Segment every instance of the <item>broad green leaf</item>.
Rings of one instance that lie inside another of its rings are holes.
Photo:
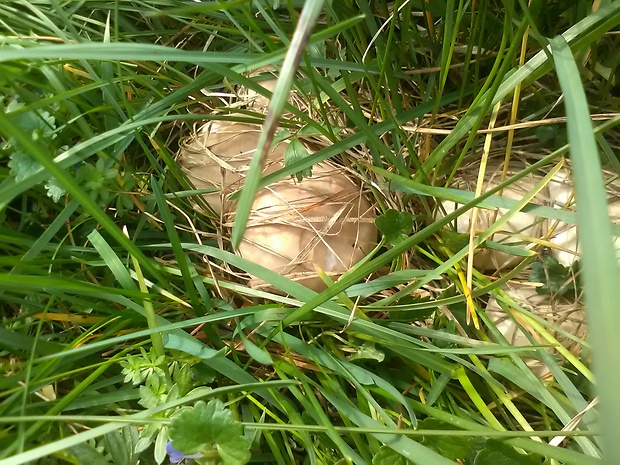
[[[192,408],[183,409],[173,417],[170,429],[170,436],[173,448],[187,455],[199,453],[204,454],[216,449],[224,465],[244,465],[250,458],[249,443],[243,435],[243,427],[239,422],[235,421],[232,412],[224,407],[223,403],[219,400],[213,399],[207,403],[200,401]]]
[[[376,218],[375,223],[380,232],[384,235],[386,243],[393,244],[402,240],[408,236],[413,231],[413,216],[411,213],[398,211],[393,209],[389,209],[382,215]]]
[[[412,463],[402,455],[387,446],[382,446],[379,450],[374,456],[372,461],[372,465],[408,465]]]
[[[55,117],[46,111],[20,111],[25,105],[17,100],[11,100],[6,107],[6,112],[10,113],[16,125],[24,132],[29,135],[35,140],[41,137],[48,138],[54,138],[54,132],[56,128]],[[10,139],[10,143],[15,142]]]
[[[444,436],[429,435],[423,437],[422,444],[427,447],[437,452],[448,459],[464,461],[470,455],[475,444],[475,437],[453,436],[448,433]],[[419,429],[438,430],[453,430],[452,426],[438,420],[431,418],[427,418],[419,423]]]
[[[135,425],[128,425],[121,429],[107,434],[104,437],[105,450],[110,453],[114,465],[136,465],[139,460],[139,456],[134,451],[136,445],[139,438],[139,434]]]
[[[109,463],[102,454],[93,447],[85,443],[84,443],[73,446],[70,450],[70,454],[74,456],[78,463],[82,464],[97,465],[109,465]]]
[[[537,465],[541,464],[541,457],[537,455],[531,454],[526,455],[518,452],[512,447],[497,441],[489,440],[485,445],[485,447],[475,456],[474,465]]]
[[[348,358],[349,361],[368,360],[373,360],[378,362],[382,362],[385,358],[385,353],[375,347],[374,343],[366,342],[360,346],[354,354]]]
[[[528,277],[529,281],[543,284],[536,288],[537,293],[542,295],[565,296],[574,296],[576,290],[578,274],[578,266],[579,262],[575,261],[572,267],[566,267],[561,264],[553,256],[543,256],[541,261],[534,262],[531,266],[532,270]]]
[[[319,136],[322,133],[317,128],[309,124],[306,124],[301,128],[297,131],[296,135],[299,137]]]
[[[17,150],[10,156],[10,160],[8,164],[11,169],[11,174],[14,176],[16,181],[19,182],[38,172],[43,166],[25,153],[21,151]]]

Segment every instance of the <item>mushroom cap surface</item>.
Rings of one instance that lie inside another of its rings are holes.
[[[258,191],[254,199],[250,216],[243,239],[237,252],[243,257],[318,291],[326,287],[317,272],[317,267],[335,280],[372,250],[377,241],[377,231],[374,223],[375,211],[359,186],[346,175],[343,169],[329,163],[320,163],[313,166],[313,175],[299,182],[291,178],[282,179]],[[214,121],[206,124],[191,141],[183,146],[180,155],[180,163],[189,178],[198,189],[215,189],[204,196],[214,211],[221,216],[225,224],[232,224],[237,204],[228,197],[242,186],[250,162],[258,143],[261,127],[252,124],[222,121]],[[283,167],[284,154],[288,141],[277,143],[268,154],[263,175],[276,171]],[[250,282],[253,287],[270,287],[254,276]]]

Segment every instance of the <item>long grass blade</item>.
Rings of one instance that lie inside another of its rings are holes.
[[[620,412],[620,400],[617,395],[620,390],[620,375],[618,371],[618,362],[620,355],[617,332],[620,327],[620,314],[617,303],[617,292],[620,281],[620,271],[612,241],[612,232],[607,207],[607,200],[598,151],[592,128],[588,105],[577,66],[569,47],[563,38],[557,37],[550,41],[556,70],[564,98],[568,120],[567,125],[577,204],[578,226],[582,249],[583,277],[591,340],[593,345],[594,371],[598,378],[597,387],[600,398],[601,425],[605,463],[614,464],[620,456],[620,444],[615,433]]]

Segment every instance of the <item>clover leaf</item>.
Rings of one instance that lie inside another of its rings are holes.
[[[250,458],[249,443],[243,435],[243,427],[239,422],[235,421],[232,412],[224,407],[223,403],[219,400],[212,400],[207,403],[200,401],[192,408],[183,409],[173,417],[170,429],[170,437],[172,441],[172,447],[186,456],[200,453],[204,456],[219,456],[219,462],[223,465],[243,465],[248,462]]]
[[[398,211],[393,209],[389,209],[382,215],[376,218],[375,225],[384,236],[386,244],[394,244],[406,238],[412,231],[414,218],[411,213]]]

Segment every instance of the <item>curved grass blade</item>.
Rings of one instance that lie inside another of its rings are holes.
[[[617,331],[620,326],[620,316],[617,305],[617,288],[620,281],[620,272],[612,242],[612,233],[607,206],[607,200],[600,161],[592,127],[588,105],[578,69],[569,46],[561,36],[550,41],[558,77],[566,105],[568,136],[573,169],[573,177],[576,194],[578,225],[582,250],[582,269],[586,304],[593,351],[595,372],[598,376],[598,390],[600,398],[601,426],[606,463],[615,463],[620,454],[620,445],[615,434],[620,413],[620,401],[617,394],[620,389],[620,376],[617,369],[620,356],[620,346],[617,342]]]

